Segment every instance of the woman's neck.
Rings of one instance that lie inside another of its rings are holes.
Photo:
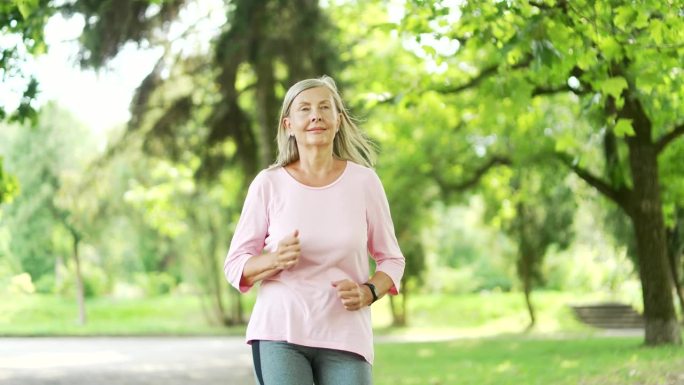
[[[325,176],[335,169],[335,159],[330,151],[305,151],[300,153],[299,161],[296,163],[295,167],[299,169],[299,171],[312,176]]]

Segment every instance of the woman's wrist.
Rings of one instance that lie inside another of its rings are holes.
[[[362,286],[364,286],[366,294],[366,300],[365,302],[367,306],[369,306],[373,304],[379,298],[377,294],[375,285],[369,282],[367,282],[362,284]]]

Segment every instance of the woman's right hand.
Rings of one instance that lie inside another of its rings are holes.
[[[301,251],[299,239],[299,231],[295,230],[293,234],[285,237],[279,241],[276,252],[273,254],[275,258],[274,263],[275,269],[284,270],[294,267],[298,262],[301,255]]]

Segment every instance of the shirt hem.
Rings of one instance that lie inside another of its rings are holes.
[[[373,364],[374,354],[369,355],[367,352],[360,351],[342,343],[338,343],[327,341],[322,341],[306,339],[289,338],[285,336],[260,336],[258,337],[246,337],[246,343],[251,345],[251,342],[255,340],[280,341],[284,341],[290,343],[309,347],[340,350],[353,353],[365,358],[363,359],[372,366]]]

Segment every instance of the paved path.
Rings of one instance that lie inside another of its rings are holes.
[[[251,352],[242,337],[201,337],[197,338],[145,337],[129,338],[0,338],[0,385],[7,385],[213,385],[254,384],[251,369]]]
[[[0,338],[0,385],[244,385],[253,385],[251,350],[242,337],[119,337],[115,338],[85,337],[81,338],[67,337],[50,337],[46,338]],[[464,336],[442,336],[442,338],[414,336],[386,336],[376,338],[376,343],[413,342],[464,338]],[[599,336],[643,336],[643,330],[622,330],[598,333]]]

